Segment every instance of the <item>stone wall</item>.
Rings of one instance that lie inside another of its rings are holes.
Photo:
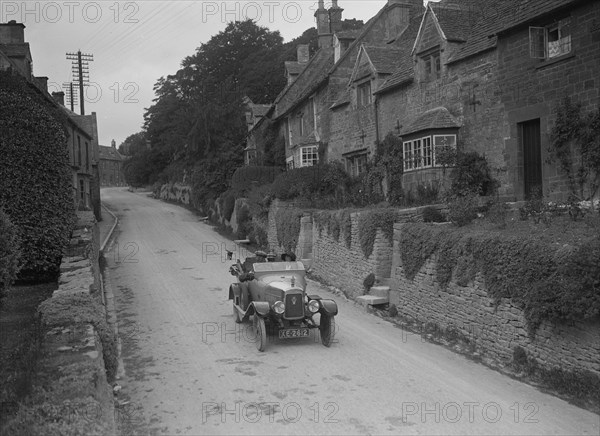
[[[99,229],[92,212],[78,212],[78,220],[62,262],[58,289],[40,307],[43,325],[46,331],[43,343],[43,356],[39,362],[43,380],[43,374],[47,374],[52,381],[43,388],[49,392],[57,392],[55,402],[63,401],[63,405],[80,408],[68,412],[82,418],[88,424],[90,432],[100,432],[104,434],[115,434],[115,413],[112,389],[108,383],[103,349],[98,330],[90,323],[80,318],[86,309],[81,307],[65,307],[65,303],[71,301],[86,301],[87,295],[94,304],[88,308],[87,313],[94,317],[106,317],[104,306],[100,303],[103,293],[99,263]],[[67,395],[66,399],[60,396]]]
[[[340,289],[350,298],[355,298],[365,293],[363,281],[370,273],[374,273],[377,279],[382,280],[390,277],[392,246],[381,230],[377,231],[372,254],[366,259],[361,248],[358,227],[360,213],[351,213],[351,243],[348,249],[341,233],[338,241],[324,229],[319,232],[318,225],[313,222],[313,256],[312,271],[316,276]]]
[[[411,224],[398,223],[394,227],[394,241],[390,304],[395,304],[400,316],[422,323],[434,323],[441,329],[453,328],[473,342],[481,355],[500,364],[506,364],[511,361],[515,347],[520,346],[544,368],[559,367],[564,370],[588,370],[600,376],[600,339],[598,335],[600,320],[585,323],[559,324],[543,323],[534,338],[528,336],[524,313],[507,299],[503,299],[498,307],[494,306],[493,300],[488,296],[483,279],[479,273],[474,281],[466,286],[459,286],[454,280],[443,290],[436,280],[436,258],[429,259],[412,281],[405,277],[400,256],[399,243],[403,226]]]

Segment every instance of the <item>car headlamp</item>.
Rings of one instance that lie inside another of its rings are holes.
[[[275,313],[280,315],[284,313],[285,309],[285,305],[282,301],[278,301],[273,304],[272,308]]]
[[[311,313],[315,313],[319,311],[320,307],[320,304],[318,300],[310,300],[308,304],[308,308]]]

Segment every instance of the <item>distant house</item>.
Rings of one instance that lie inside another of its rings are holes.
[[[100,219],[100,205],[99,186],[97,176],[97,133],[95,113],[87,116],[80,116],[64,107],[64,92],[55,92],[51,97],[47,88],[48,77],[34,77],[32,70],[32,59],[29,44],[24,39],[24,24],[13,21],[6,23],[0,23],[0,68],[11,71],[24,77],[44,98],[64,111],[66,115],[66,128],[69,134],[67,146],[69,151],[70,164],[72,169],[73,201],[76,208],[87,209],[93,209],[98,219]]]
[[[99,145],[99,173],[101,186],[122,186],[126,185],[122,169],[124,158],[119,152],[116,147],[116,143],[113,139],[111,142],[111,147]]]

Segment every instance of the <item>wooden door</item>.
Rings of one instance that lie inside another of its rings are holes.
[[[520,129],[521,147],[523,155],[524,179],[524,193],[526,199],[542,195],[542,170],[541,149],[540,120],[536,119],[528,122],[520,123]]]

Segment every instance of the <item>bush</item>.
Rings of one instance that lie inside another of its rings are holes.
[[[234,173],[231,181],[232,189],[237,192],[247,192],[252,187],[260,186],[272,183],[282,170],[278,167],[264,166],[244,166],[237,169]]]
[[[223,202],[223,211],[222,213],[224,218],[228,221],[230,221],[234,211],[235,207],[236,199],[234,195],[231,191],[227,191],[229,192],[224,193],[221,198]]]
[[[495,194],[499,183],[491,176],[491,170],[487,161],[484,157],[475,152],[461,152],[457,154],[456,162],[456,166],[451,174],[451,195],[456,196],[462,196],[474,192],[479,195],[485,196]]]
[[[12,224],[7,215],[0,208],[0,299],[4,292],[12,283],[16,277],[19,269],[19,261],[21,253],[19,241],[16,227]]]
[[[42,97],[20,77],[12,76],[6,72],[0,72],[0,147],[2,162],[0,166],[0,204],[18,230],[18,235],[21,242],[22,266],[19,277],[36,280],[54,280],[58,273],[63,250],[68,242],[74,219],[74,205],[72,191],[71,171],[69,161],[65,115]]]
[[[304,167],[290,170],[277,176],[272,186],[272,192],[274,197],[284,200],[289,200],[299,198],[310,200],[314,203],[328,204],[329,207],[334,207],[345,202],[348,197],[352,180],[340,163],[328,163],[309,167]]]
[[[451,222],[460,227],[467,225],[477,218],[477,209],[476,194],[468,194],[461,196],[456,196],[448,202],[449,213],[448,218]]]
[[[444,216],[437,208],[430,206],[423,208],[422,215],[424,223],[425,222],[437,222],[435,223],[445,222],[446,220]]]

